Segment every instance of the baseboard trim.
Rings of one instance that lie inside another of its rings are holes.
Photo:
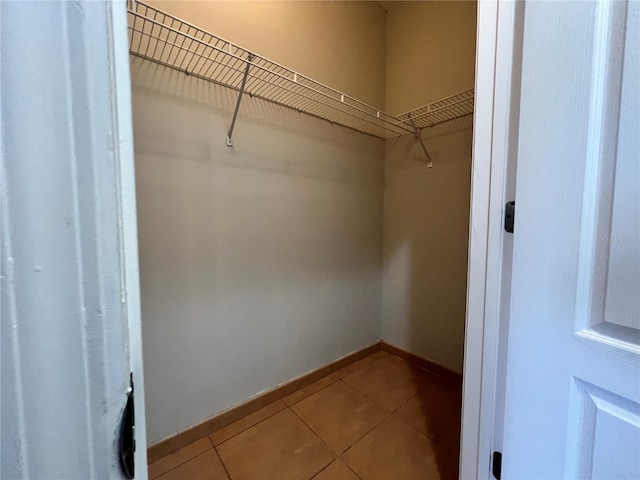
[[[462,382],[462,376],[461,374],[436,363],[402,349],[396,346],[383,341],[380,341],[381,350],[385,351],[390,354],[400,357],[421,368],[444,378],[458,382]]]
[[[151,463],[200,439],[262,408],[267,405],[288,395],[320,379],[382,349],[383,342],[378,342],[374,344],[347,355],[333,362],[292,380],[271,390],[260,394],[244,402],[234,406],[200,423],[175,434],[149,446],[147,450],[148,463]],[[403,355],[395,354],[404,358]]]

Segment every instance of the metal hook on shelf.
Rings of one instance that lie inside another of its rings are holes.
[[[430,156],[422,138],[421,137],[422,129],[418,129],[414,122],[412,116],[411,118],[411,113],[408,113],[409,120],[411,125],[414,130],[414,134],[416,139],[420,144],[428,160],[427,165],[428,169],[433,167],[433,162],[431,156]]]
[[[240,88],[239,93],[231,123],[226,139],[226,145],[229,147],[233,147],[232,136],[236,121],[243,94],[245,90],[246,83],[251,63],[254,60],[255,56],[249,52],[244,74]]]

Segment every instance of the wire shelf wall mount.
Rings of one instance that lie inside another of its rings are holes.
[[[473,89],[446,98],[398,116],[394,116],[241,47],[185,21],[137,0],[127,0],[129,48],[131,56],[139,57],[193,76],[237,91],[238,95],[235,108],[226,140],[228,146],[233,147],[232,137],[243,95],[246,94],[298,112],[306,114],[361,133],[385,139],[409,133],[414,134],[421,144],[430,163],[430,157],[420,135],[421,130],[473,113]]]
[[[412,110],[396,117],[401,124],[412,129],[416,139],[420,144],[427,158],[429,167],[432,167],[432,159],[421,136],[422,129],[429,128],[474,114],[474,89],[469,89],[442,99],[432,103]]]

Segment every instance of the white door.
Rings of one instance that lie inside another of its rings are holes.
[[[513,267],[502,478],[565,478],[640,479],[640,2],[597,2],[528,2],[525,6]]]
[[[0,477],[4,479],[100,479],[128,477],[121,461],[120,431],[133,373],[136,429],[135,478],[146,478],[144,409],[138,284],[132,136],[125,2],[36,2],[0,1],[1,106],[0,181],[1,206],[1,386]]]

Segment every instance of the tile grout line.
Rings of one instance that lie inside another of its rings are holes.
[[[311,476],[309,479],[309,480],[313,480],[315,478],[337,461],[337,458],[325,466],[319,471]]]
[[[375,423],[373,427],[367,431],[364,435],[356,439],[354,442],[341,452],[336,454],[334,450],[323,440],[319,433],[314,430],[308,423],[294,411],[292,407],[307,398],[339,382],[340,382],[348,388],[359,394],[364,398],[382,408],[382,406],[359,391],[347,383],[342,380],[347,376],[341,378],[335,377],[335,381],[310,395],[287,407],[313,434],[317,436],[320,441],[328,447],[331,452],[335,454],[335,458],[309,479],[311,480],[319,475],[323,471],[327,469],[332,464],[341,459],[340,457],[353,446],[388,417],[384,417],[380,422]],[[343,462],[352,473],[360,480],[362,480],[356,471],[347,463]],[[370,364],[375,362],[376,359]]]
[[[443,444],[441,441],[436,439],[432,436],[427,433],[420,430],[407,422],[400,419],[400,420],[404,425],[408,426],[417,432],[423,435],[431,441],[436,443],[438,447],[442,448],[448,452],[454,454],[460,455],[460,449],[456,452]],[[415,398],[419,396],[426,388],[426,386],[423,386],[412,396],[404,403],[396,409],[393,413],[395,413],[403,407],[409,403]],[[439,378],[443,378],[442,376],[436,373],[419,367],[408,362],[411,365],[422,370]],[[461,418],[461,412],[460,415]]]
[[[401,409],[422,393],[425,389],[427,385],[424,385],[406,400],[391,411],[379,422],[358,439],[337,457],[342,460],[344,455],[372,431],[379,426],[388,420]],[[419,430],[401,419],[398,419],[402,424],[410,428],[431,441],[436,443],[439,448],[443,449],[448,453],[454,454],[456,453],[438,441],[434,439],[429,435]],[[344,381],[343,383],[369,400],[379,405],[380,404]],[[344,464],[361,480],[361,478],[346,460]],[[403,359],[402,359],[405,363],[409,363]]]
[[[302,419],[292,408],[288,407],[289,409],[294,415],[297,418],[320,440],[331,452],[333,455],[334,453],[334,458],[327,466],[329,465],[339,457],[339,454],[335,454],[334,450],[323,440],[321,436]]]
[[[326,466],[318,472],[312,476],[309,480],[312,480],[322,473],[322,472],[326,470],[332,465],[337,462],[339,462],[343,464],[350,472],[354,474],[354,475],[358,480],[362,480],[362,478],[351,466],[344,462],[338,457],[331,462]]]
[[[436,439],[435,437],[427,433],[420,430],[414,426],[403,420],[399,419],[404,425],[409,427],[414,430],[418,433],[424,436],[432,442],[436,443],[436,447],[443,449],[447,452],[453,454],[457,454],[459,458],[460,453],[459,448],[457,452],[453,449],[450,448],[442,443],[441,440]]]
[[[340,454],[340,458],[344,455],[355,445],[372,431],[380,425],[386,421],[400,409],[404,406],[419,394],[421,390],[410,397],[408,400],[389,412],[387,415],[371,428],[364,434],[356,440],[346,449]],[[348,386],[356,391],[360,393],[366,398],[378,405],[381,405],[368,397],[363,393],[351,386],[344,382]]]
[[[215,449],[212,442],[210,440],[211,446],[204,451],[196,455],[177,465],[171,468],[159,475],[149,479],[152,480],[156,480],[160,479],[167,474],[172,471],[180,467],[204,454],[208,453],[211,449]]]
[[[292,410],[294,409],[289,408],[296,417],[299,418],[302,423],[309,428],[313,434],[317,436],[320,441],[327,446],[331,452],[335,455],[334,459],[330,462],[324,467],[310,478],[310,480],[314,478],[331,465],[340,459],[341,455],[345,453],[353,444],[357,443],[360,439],[356,440],[352,445],[345,449],[342,453],[336,454],[334,450],[324,441],[320,435],[316,432],[299,416]],[[343,462],[356,476],[360,480],[362,480],[360,476],[345,462]],[[339,378],[338,381],[342,381]]]
[[[248,426],[240,431],[234,434],[222,441],[216,445],[211,436],[212,435],[223,429],[220,429],[211,433],[207,435],[214,448],[216,448],[251,428],[260,424],[278,414],[284,410],[289,407],[283,402],[282,402],[285,406],[281,409],[273,413],[261,420],[253,424]],[[241,420],[252,414],[250,414],[237,420],[236,422]],[[274,403],[283,400],[276,400]],[[232,422],[229,426],[234,424]]]
[[[291,409],[291,407],[304,400],[312,395],[321,391],[327,388],[337,382],[341,380],[341,378],[336,377],[334,372],[323,377],[318,380],[319,381],[327,377],[333,376],[334,381],[318,390],[298,400],[290,405],[285,402],[284,399],[286,396],[279,399],[271,403],[274,403],[279,401],[283,403],[284,407],[276,412],[248,427],[234,434],[228,438],[216,445],[211,436],[218,431],[222,430],[222,428],[210,433],[206,435],[215,449],[218,446],[223,444],[228,441],[252,427],[257,425],[265,421],[284,410],[288,408]],[[252,414],[249,414],[235,421],[237,422]],[[348,366],[352,365],[358,361],[349,364]],[[296,391],[302,390],[306,387],[304,387]],[[233,423],[228,425],[233,425],[234,421]]]
[[[310,430],[313,435],[317,437],[320,442],[325,445],[334,456],[332,460],[320,470],[312,475],[311,479],[316,476],[339,458],[338,456],[333,450],[320,436],[317,432],[316,432],[299,416],[296,413],[291,407],[303,400],[310,397],[310,396],[323,390],[334,384],[341,379],[334,377],[336,379],[328,385],[290,405],[286,404],[281,398],[279,401],[283,402],[284,408],[260,421],[235,434],[217,445],[212,441],[209,433],[209,439],[213,446],[213,448],[218,456],[230,480],[232,479],[217,449],[217,446],[221,445],[247,430],[269,419],[285,410],[289,410],[297,418]]]
[[[343,462],[346,467],[359,479],[357,480],[362,480],[362,478],[348,463],[344,462]]]
[[[340,379],[346,386],[357,393],[384,410],[387,411],[387,408],[383,405],[377,401],[371,398],[367,395],[348,383],[343,381],[344,380]]]
[[[401,419],[399,419],[403,424],[409,427],[437,444],[438,447],[442,448],[448,452],[453,454],[457,453],[455,451],[444,445],[441,441],[436,439],[432,436],[427,433],[420,430],[412,425]],[[391,414],[392,415],[394,414],[409,403],[414,399],[420,395],[426,387],[423,387],[420,389],[405,402],[394,410]],[[460,453],[458,448],[458,457]]]
[[[298,400],[290,405],[283,401],[284,404],[289,408],[290,408],[304,400],[305,400],[315,394],[331,386],[341,380],[341,379],[334,376],[333,375],[334,380],[334,381],[314,392]],[[326,376],[328,377],[334,374],[330,374]],[[294,391],[292,394],[295,393]],[[319,381],[323,379],[318,380]],[[327,377],[322,377],[325,378]]]
[[[356,439],[351,445],[340,454],[340,458],[344,455],[359,442],[371,432],[376,428],[387,420],[395,411],[395,410],[392,412],[390,412],[383,418],[377,423],[368,430],[361,436]]]
[[[215,446],[213,448],[225,472],[229,480],[232,480],[232,478],[220,454]]]
[[[357,439],[341,452],[336,454],[336,459],[338,459],[345,453],[354,445],[360,441],[365,436],[383,422],[391,415],[396,411],[394,410],[375,424],[361,436],[357,438]],[[298,418],[333,452],[335,452],[322,438],[318,432],[317,432],[310,426],[290,407],[289,408],[294,414]],[[343,382],[346,386],[361,395],[366,399],[371,402],[384,409],[381,405],[376,402],[360,392],[356,389],[345,382]],[[338,379],[338,381],[342,381],[342,379]]]
[[[386,410],[386,407],[367,395],[366,393],[362,392],[355,387],[344,381],[343,378],[347,378],[345,377],[338,379],[346,385],[363,396]],[[392,413],[396,413],[394,412],[411,401],[416,396],[423,391],[426,387],[426,385],[421,386],[423,387],[418,387],[418,385],[414,385],[418,388],[415,393],[400,405],[393,410]],[[377,358],[376,360],[382,360],[382,358]],[[403,362],[408,363],[403,359],[401,359]]]
[[[216,445],[214,441],[210,438],[215,432],[207,434],[214,448],[225,443],[240,434],[253,427],[258,425],[263,422],[271,418],[286,409],[291,409],[291,407],[304,400],[312,395],[321,391],[327,388],[335,383],[340,380],[336,378],[333,382],[327,385],[290,405],[289,405],[282,399],[276,400],[276,402],[279,401],[283,403],[284,407],[261,420],[234,434],[228,438]],[[237,420],[239,421],[247,417],[248,415]],[[217,430],[219,431],[223,429]]]

